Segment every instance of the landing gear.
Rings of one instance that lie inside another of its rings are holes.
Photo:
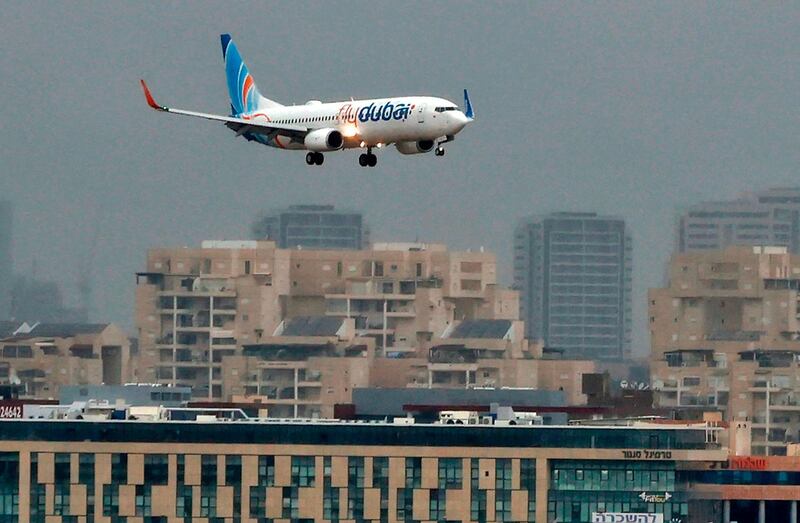
[[[363,167],[375,167],[377,163],[377,156],[371,152],[372,148],[368,146],[367,153],[362,153],[359,157],[359,165]]]
[[[452,135],[447,135],[444,140],[437,143],[437,146],[435,150],[435,155],[438,156],[444,156],[445,152],[444,148],[441,146],[445,143],[446,143],[450,142],[454,140],[454,136]]]
[[[309,152],[306,156],[306,163],[309,165],[322,165],[324,161],[324,154],[317,152]]]

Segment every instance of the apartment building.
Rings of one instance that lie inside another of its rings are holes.
[[[2,322],[0,326],[0,383],[13,383],[22,385],[24,397],[39,398],[58,398],[61,387],[69,385],[120,385],[130,380],[130,343],[124,331],[114,324],[73,324],[41,323],[30,326],[26,323]]]
[[[558,212],[545,215],[529,217],[519,222],[514,230],[514,287],[520,291],[521,299],[520,313],[527,326],[527,337],[544,341],[545,347],[562,351],[565,357],[572,358],[618,361],[629,356],[631,331],[632,240],[623,219],[589,213]]]
[[[785,246],[791,253],[800,254],[800,188],[773,188],[767,190],[744,194],[733,200],[703,202],[692,206],[681,212],[678,218],[676,238],[677,252],[723,249],[731,245],[774,246]]]
[[[426,358],[435,339],[450,336],[457,323],[472,320],[506,320],[502,337],[513,338],[514,351],[504,354],[505,340],[492,352],[505,358],[520,357],[528,350],[518,319],[518,293],[496,287],[496,261],[493,254],[482,252],[452,252],[437,244],[376,244],[371,250],[351,251],[280,249],[272,242],[242,241],[238,242],[204,242],[199,249],[154,249],[148,252],[147,271],[137,274],[137,321],[140,349],[137,379],[142,381],[191,386],[197,397],[223,399],[223,358],[272,353],[264,346],[276,346],[275,354],[266,359],[287,359],[287,354],[294,354],[294,361],[305,361],[313,352],[292,348],[299,345],[334,347],[333,356],[349,355],[348,346],[367,347],[357,352],[369,360],[380,358],[402,359],[410,357]],[[226,390],[231,394],[245,394],[271,387],[248,378],[239,383],[234,379]]]
[[[752,421],[752,443],[754,454],[783,454],[788,443],[800,441],[800,327],[798,297],[800,286],[800,256],[788,254],[786,247],[750,247],[738,246],[720,250],[675,254],[670,265],[670,282],[667,288],[649,290],[649,316],[651,335],[651,375],[654,382],[656,403],[661,407],[673,408],[684,416],[699,416],[701,412],[712,410],[723,412],[725,420],[748,419]]]
[[[374,338],[356,336],[354,320],[327,316],[313,317],[288,318],[281,323],[273,336],[265,337],[256,344],[243,344],[241,354],[224,358],[223,397],[236,401],[259,403],[264,406],[271,417],[290,418],[332,418],[334,404],[349,402],[353,388],[368,386],[370,366],[375,354]]]

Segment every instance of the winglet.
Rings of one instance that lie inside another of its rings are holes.
[[[468,94],[467,89],[464,89],[465,116],[471,120],[474,119],[474,112]]]
[[[163,111],[167,111],[168,109],[167,107],[158,105],[155,101],[148,87],[143,79],[139,79],[144,92],[144,95],[149,106],[156,110]]]

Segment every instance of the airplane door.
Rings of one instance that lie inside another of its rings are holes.
[[[424,123],[425,113],[425,109],[426,105],[425,104],[421,104],[418,109],[418,115],[417,120],[418,118],[418,123]]]

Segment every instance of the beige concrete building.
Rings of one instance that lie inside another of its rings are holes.
[[[27,397],[44,398],[57,398],[62,385],[120,385],[130,379],[130,343],[125,333],[114,324],[55,324],[41,323],[30,326],[24,323],[3,322],[0,331],[0,383],[20,383],[23,387],[22,394]]]
[[[787,254],[784,247],[730,247],[726,250],[678,254],[671,262],[669,288],[650,290],[649,313],[652,349],[651,371],[659,407],[670,407],[687,414],[711,410],[721,411],[727,421],[747,418],[752,420],[753,453],[768,454],[784,454],[787,442],[797,442],[800,437],[800,323],[798,319],[798,291],[800,287],[800,256]]]
[[[452,252],[437,244],[375,244],[370,251],[279,249],[270,241],[204,242],[200,249],[155,249],[148,252],[147,271],[137,274],[137,323],[140,333],[139,381],[191,386],[197,397],[216,399],[246,399],[264,402],[271,416],[332,416],[334,403],[348,403],[353,387],[374,386],[457,387],[537,387],[542,345],[529,343],[520,320],[518,292],[497,287],[495,256],[484,252]]]

